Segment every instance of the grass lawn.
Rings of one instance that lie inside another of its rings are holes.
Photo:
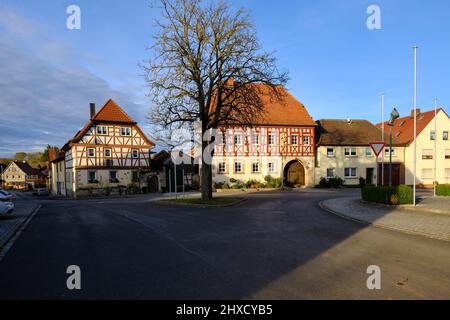
[[[169,199],[164,199],[160,201],[164,203],[185,204],[204,205],[209,206],[213,206],[230,205],[236,203],[241,200],[243,199],[241,198],[235,198],[221,197],[219,198],[213,198],[212,200],[204,201],[200,198],[191,198]]]

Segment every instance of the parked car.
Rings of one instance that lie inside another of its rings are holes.
[[[12,213],[15,209],[15,207],[13,203],[12,202],[4,201],[0,201],[0,215],[4,214],[8,214]]]
[[[0,190],[0,201],[7,201],[11,200],[12,196],[13,197],[11,193],[5,190],[1,189]]]
[[[46,188],[36,188],[33,194],[37,196],[42,196],[49,195],[49,193]]]

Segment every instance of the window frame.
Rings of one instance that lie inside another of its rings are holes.
[[[335,176],[335,168],[327,168],[326,171],[326,177],[327,179],[334,178]],[[330,170],[332,171],[332,175],[330,177],[329,173],[329,169]]]
[[[327,147],[327,151],[326,151],[328,159],[329,158],[334,158],[335,156],[335,148],[331,147]],[[332,153],[330,156],[329,151],[330,149],[332,152]]]
[[[344,177],[347,179],[354,179],[358,178],[358,168],[356,167],[348,167],[344,168]],[[349,170],[349,174],[351,175],[347,175],[346,172],[346,171]],[[355,173],[355,175],[352,175],[353,169]]]
[[[131,128],[129,127],[121,127],[121,136],[127,137],[131,137]],[[124,132],[125,130],[125,134]]]
[[[88,173],[88,183],[95,183],[96,180],[97,182],[97,171],[93,170],[89,170]],[[92,179],[91,180],[91,175],[92,173],[94,178]]]
[[[104,157],[109,158],[113,157],[112,156],[112,148],[104,148],[103,153]],[[109,155],[105,154],[108,152],[106,151],[109,151]]]
[[[104,136],[109,134],[109,127],[107,126],[101,125],[97,125],[96,130],[97,135],[102,135]],[[100,131],[99,133],[99,129],[101,129]],[[105,129],[107,130],[102,130]]]
[[[275,161],[269,161],[268,164],[268,172],[271,173],[275,173],[277,172],[276,168]],[[271,169],[271,165],[273,165],[273,172]]]
[[[292,135],[291,136],[291,145],[296,146],[300,145],[297,143],[299,142],[298,140],[299,136],[298,134],[294,134]],[[294,137],[295,139],[295,144],[294,141]]]
[[[259,170],[261,169],[260,162],[258,161],[252,161],[252,173],[255,174],[262,172]],[[255,170],[255,165],[257,166],[257,170],[255,172],[254,168]]]
[[[234,173],[236,174],[240,174],[244,173],[243,170],[242,162],[240,161],[235,161],[234,164]],[[237,169],[237,165],[239,165],[239,170],[240,168],[239,172]]]
[[[234,145],[242,145],[242,135],[240,134],[235,134],[234,137],[234,141],[233,139]],[[240,139],[237,139],[238,138]]]
[[[311,136],[307,134],[305,136],[304,134],[302,138],[303,142],[303,145],[310,145],[311,143]]]
[[[96,154],[96,152],[95,148],[87,148],[87,154],[88,158],[95,158]],[[91,155],[90,151],[93,151],[93,154]]]
[[[436,132],[435,130],[431,130],[430,133],[429,138],[430,136],[430,141],[435,141],[437,138]]]
[[[275,145],[275,134],[268,134],[268,145],[273,146]]]
[[[344,150],[344,155],[347,157],[357,157],[357,148],[355,147],[345,147]],[[347,155],[347,150],[349,150],[349,152]]]
[[[132,159],[139,159],[139,149],[135,148],[134,148],[132,149],[131,150],[131,155]],[[136,151],[136,156],[135,154]]]
[[[422,149],[421,152],[422,156],[422,160],[433,160],[434,156],[433,153],[434,155],[434,150],[432,149]],[[428,152],[425,152],[426,151]]]
[[[217,170],[218,174],[226,174],[226,161],[220,161],[219,163],[218,161],[218,166]],[[222,164],[223,166],[223,171],[222,168]]]
[[[443,131],[442,140],[444,141],[448,141],[449,139],[449,131]]]

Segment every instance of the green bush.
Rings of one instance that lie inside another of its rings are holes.
[[[436,195],[441,196],[450,196],[450,184],[440,184],[436,186]]]
[[[381,186],[376,187],[374,186],[365,186],[361,189],[362,197],[363,201],[378,203],[387,204],[391,204],[391,196],[396,195],[398,198],[398,204],[413,204],[413,193],[411,188],[405,185],[397,187]]]
[[[397,189],[398,199],[399,197],[399,203],[400,205],[405,204],[412,204],[413,202],[413,190],[411,187],[404,185],[400,185]]]
[[[318,185],[316,186],[319,188],[338,188],[344,185],[344,181],[342,178],[338,177],[329,178],[321,177]]]
[[[267,176],[265,176],[264,179],[266,183],[265,184],[267,188],[280,188],[282,185],[282,179],[280,178],[275,178],[269,175]]]
[[[214,182],[214,188],[217,189],[221,189],[223,188],[223,184],[225,183],[219,182]]]
[[[230,187],[228,183],[224,183],[222,186],[222,189],[230,189]]]

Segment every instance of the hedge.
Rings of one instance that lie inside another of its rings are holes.
[[[441,196],[450,196],[450,184],[440,184],[436,186],[436,195]]]
[[[393,197],[391,196],[395,195],[399,202],[393,204],[411,204],[413,203],[413,192],[411,187],[404,185],[398,187],[380,186],[376,187],[374,186],[364,186],[361,190],[362,194],[362,198],[364,201],[371,202],[386,204],[392,204]]]

